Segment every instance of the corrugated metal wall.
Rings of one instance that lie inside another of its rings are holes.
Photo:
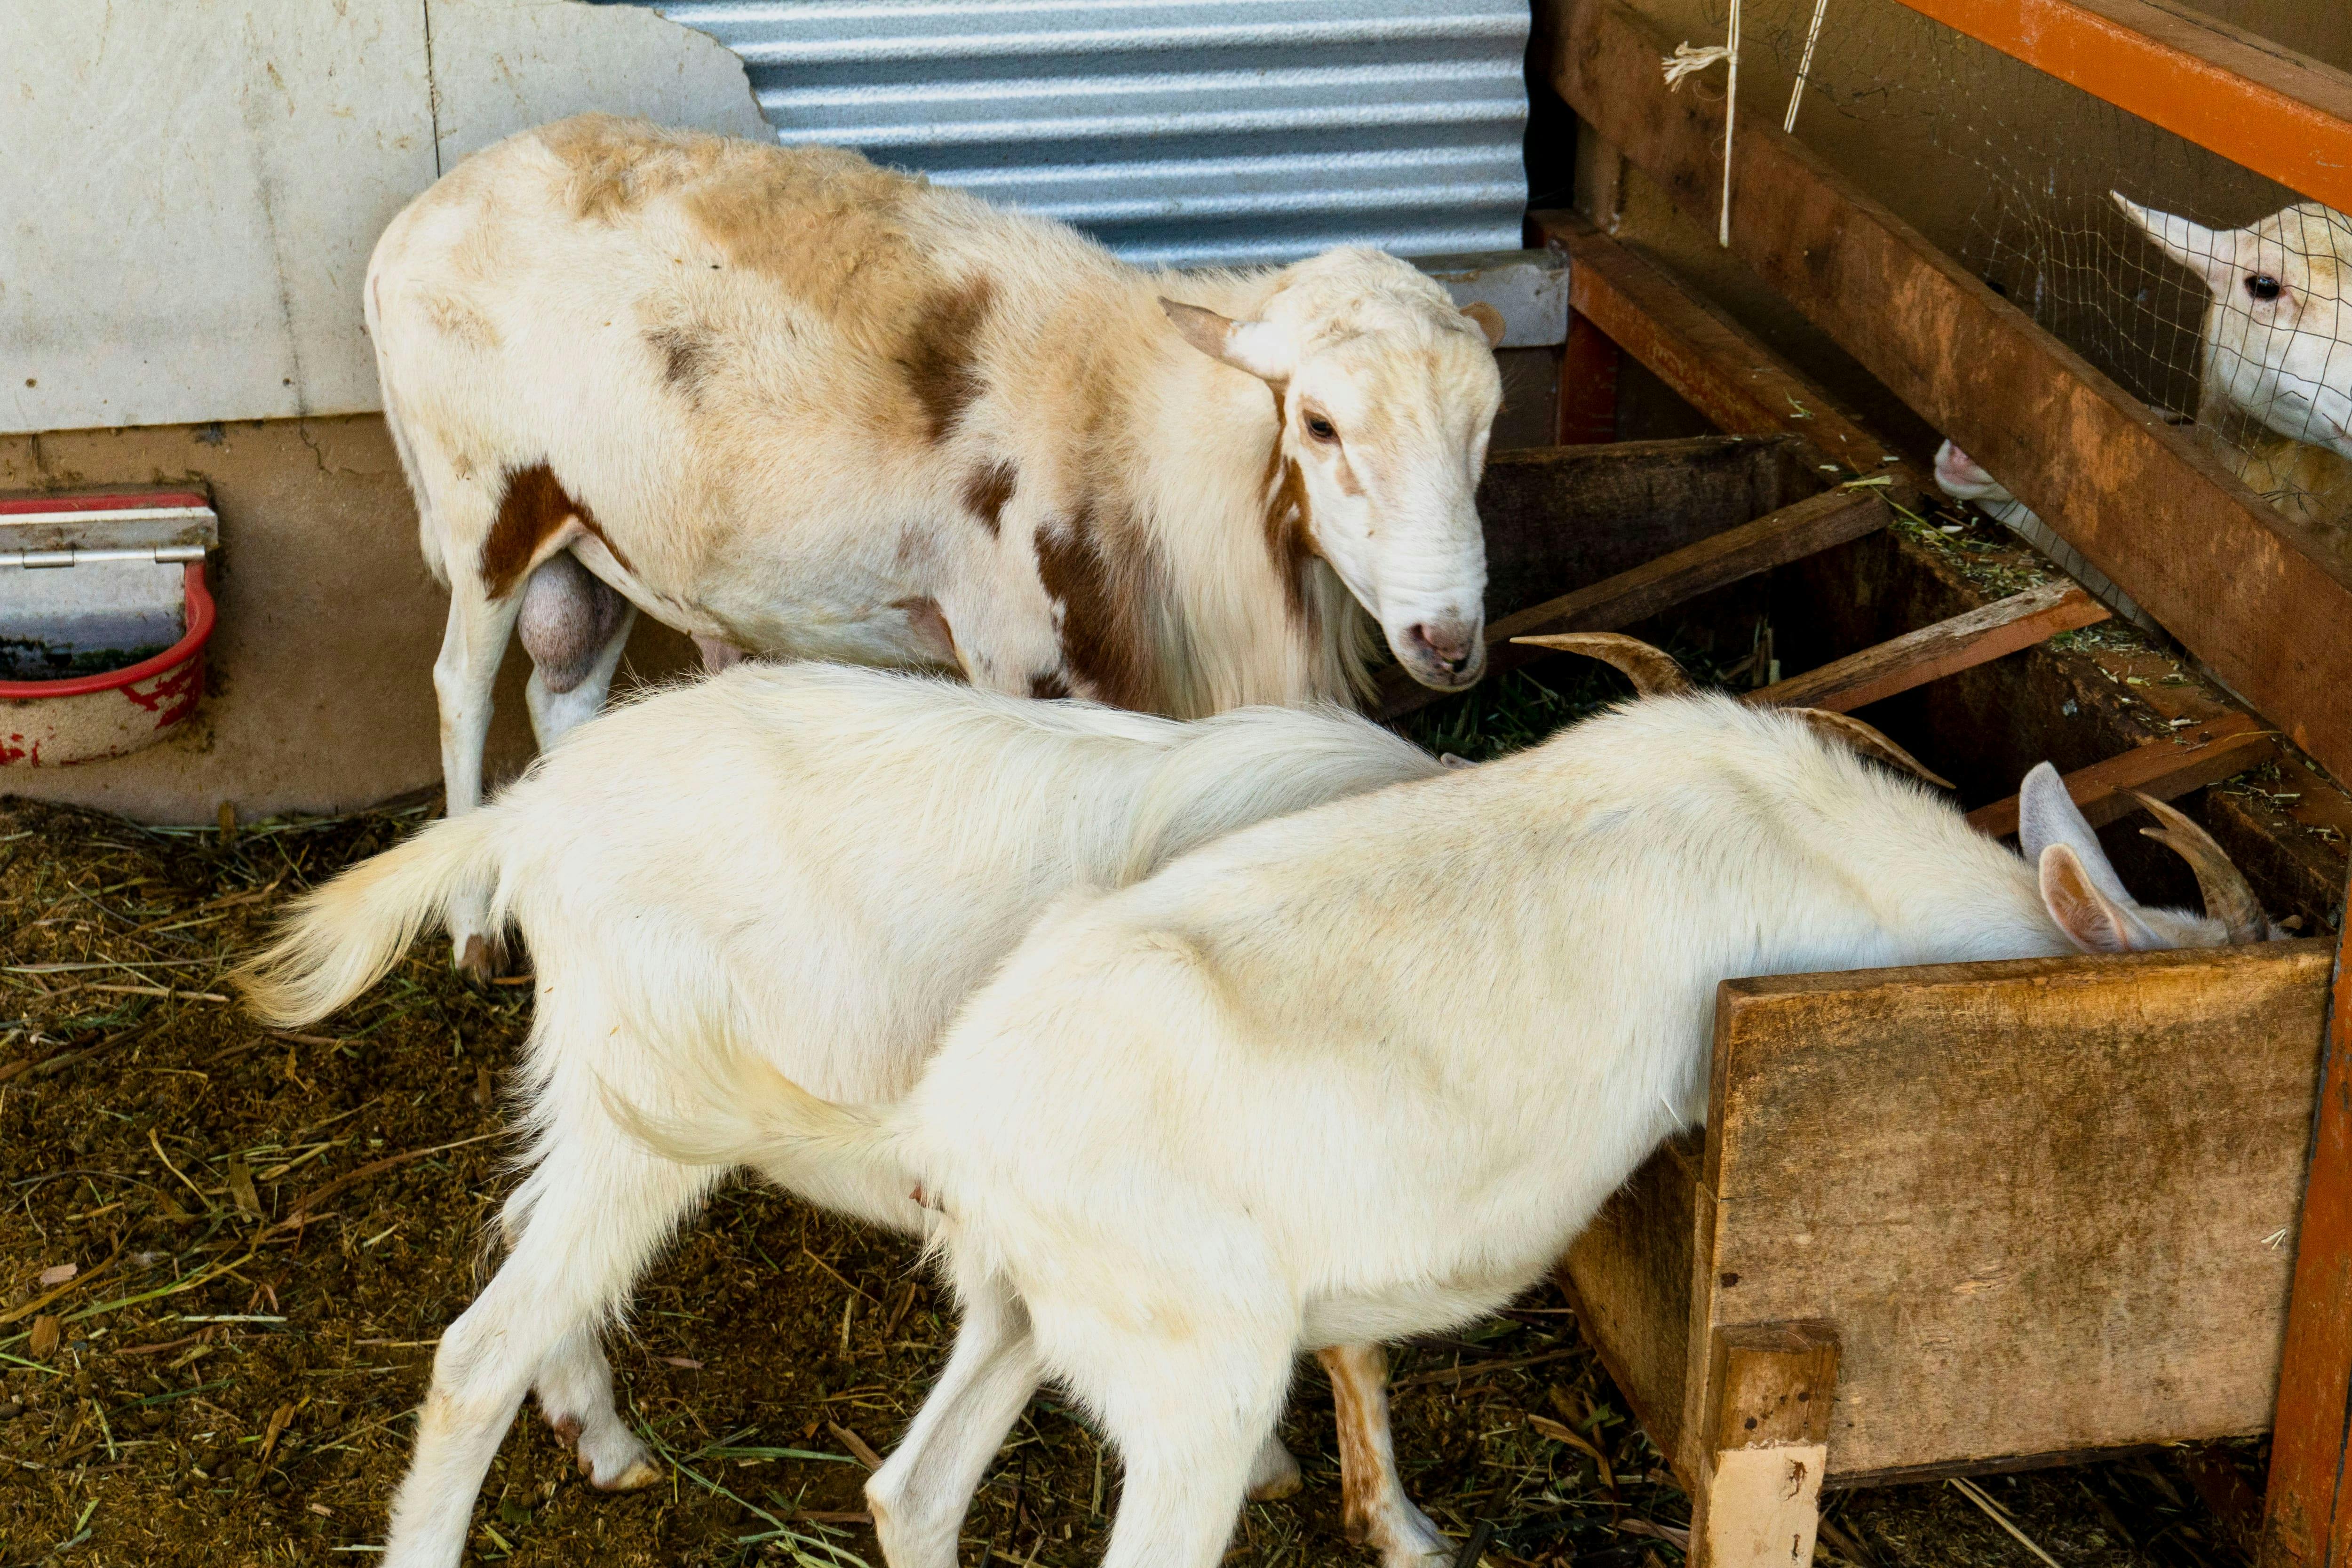
[[[651,0],[663,15],[716,37],[745,58],[763,110],[783,142],[825,142],[1080,226],[1133,261],[1186,263],[1282,261],[1340,244],[1372,244],[1409,256],[1517,247],[1527,192],[1521,149],[1528,109],[1521,65],[1530,17],[1527,0]]]

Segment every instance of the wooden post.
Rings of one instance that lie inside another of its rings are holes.
[[[1798,1323],[1717,1328],[1713,1337],[1704,1409],[1710,1413],[1693,1515],[1689,1568],[1807,1568],[1812,1555],[1839,1352],[1834,1333],[1826,1324]]]
[[[2346,963],[2352,939],[2352,918],[2336,952],[2313,1143],[2306,1179],[2273,1426],[2273,1442],[2259,1554],[2262,1568],[2331,1568],[2352,1562],[2352,1510],[2344,1507],[2343,1472],[2352,1439],[2352,969]]]
[[[1621,352],[1616,344],[1587,317],[1570,310],[1559,373],[1555,444],[1560,447],[1615,442]]]

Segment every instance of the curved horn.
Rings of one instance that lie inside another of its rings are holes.
[[[1820,736],[1911,773],[1937,787],[1949,790],[1957,786],[1931,771],[1873,726],[1843,713],[1814,708],[1796,708],[1783,710],[1804,721]]]
[[[1577,653],[1611,664],[1632,681],[1639,697],[1686,695],[1695,689],[1685,671],[1669,654],[1636,638],[1614,633],[1571,633],[1512,637],[1512,643]]]
[[[2269,921],[2250,885],[2220,846],[2201,826],[2168,804],[2136,791],[2132,795],[2163,826],[2141,829],[2142,834],[2177,852],[2188,863],[2198,882],[2209,917],[2223,921],[2233,945],[2263,941],[2269,932]]]

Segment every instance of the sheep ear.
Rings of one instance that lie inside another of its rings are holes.
[[[1487,302],[1479,300],[1461,308],[1461,313],[1479,328],[1491,350],[1501,347],[1507,330],[1505,320],[1497,309]]]
[[[2179,216],[2142,206],[2116,192],[2110,195],[2120,209],[2171,258],[2199,274],[2219,300],[2231,299],[2239,272],[2238,247],[2239,230],[2214,230]]]
[[[1201,353],[1271,383],[1286,382],[1295,367],[1296,356],[1283,331],[1262,321],[1235,321],[1208,309],[1161,298],[1158,302],[1180,335]]]
[[[2070,845],[2055,842],[2045,848],[2038,859],[2038,885],[2047,910],[2064,935],[2085,953],[2116,953],[2160,945],[2130,909],[2106,897]]]

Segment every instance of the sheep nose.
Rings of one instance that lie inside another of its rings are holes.
[[[1468,626],[1463,623],[1418,623],[1408,628],[1407,637],[1412,644],[1426,650],[1452,674],[1459,674],[1470,667],[1476,650],[1475,644]]]

